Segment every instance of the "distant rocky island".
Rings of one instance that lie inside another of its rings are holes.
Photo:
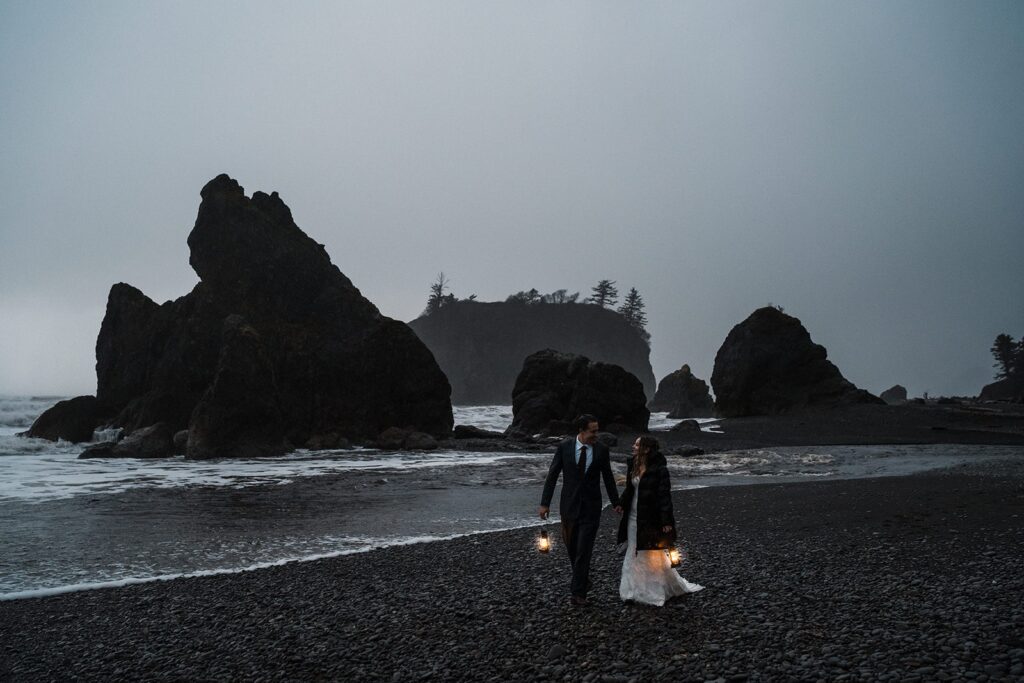
[[[712,417],[714,413],[714,401],[711,396],[707,383],[693,375],[688,364],[684,364],[681,368],[664,377],[659,384],[656,392],[648,407],[653,411],[664,411],[669,413],[669,418],[675,419]]]
[[[619,313],[596,304],[580,303],[554,303],[526,304],[517,301],[487,302],[461,300],[452,302],[408,323],[432,353],[452,386],[452,403],[459,405],[509,404],[512,400],[513,389],[526,357],[542,349],[555,349],[560,352],[584,356],[595,361],[618,365],[639,379],[648,398],[655,394],[655,379],[650,360],[650,348],[640,331]]]

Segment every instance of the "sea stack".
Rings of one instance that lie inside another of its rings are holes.
[[[588,413],[597,417],[602,429],[620,429],[641,432],[646,431],[650,414],[646,406],[646,399],[641,381],[618,365],[594,362],[583,356],[547,349],[532,354],[525,359],[513,392],[513,422],[506,433],[514,437],[530,436],[534,434],[565,434],[574,433],[573,421],[581,414]]]
[[[222,174],[203,187],[197,220],[188,238],[191,265],[201,280],[188,295],[158,305],[132,286],[120,282],[112,287],[96,347],[99,406],[128,432],[161,422],[173,431],[189,429],[187,456],[201,458],[278,453],[324,435],[370,441],[390,426],[409,428],[440,437],[449,435],[453,424],[449,384],[430,352],[406,324],[385,317],[331,261],[323,245],[316,243],[294,223],[290,210],[276,193],[255,192],[250,199],[236,181]]]
[[[884,404],[881,399],[855,386],[843,377],[838,368],[828,360],[826,348],[815,343],[799,320],[773,306],[757,309],[745,320],[732,329],[717,353],[711,380],[716,399],[716,412],[723,417],[734,417],[777,414],[805,408],[833,407],[861,403]]]
[[[713,417],[714,413],[714,403],[706,382],[694,376],[688,364],[684,364],[681,368],[664,377],[659,384],[656,393],[648,407],[653,411],[667,411],[672,419]]]

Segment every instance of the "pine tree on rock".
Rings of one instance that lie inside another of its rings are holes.
[[[997,367],[996,379],[1006,379],[1024,370],[1024,336],[1018,343],[1009,335],[1004,333],[995,338],[991,351],[995,360],[994,367]]]
[[[446,303],[445,289],[449,289],[450,280],[445,277],[444,272],[440,272],[435,280],[430,286],[430,292],[425,312],[424,313],[428,315],[437,311],[440,307]],[[452,300],[455,297],[451,296]]]
[[[644,310],[645,306],[641,296],[636,288],[630,288],[624,303],[617,310],[621,314],[632,324],[637,327],[641,328],[645,327],[647,321]]]
[[[618,291],[615,285],[615,281],[605,280],[600,280],[598,284],[592,288],[593,295],[587,300],[591,303],[594,303],[602,307],[612,308],[618,300]]]
[[[650,336],[646,329],[647,320],[645,312],[645,305],[641,296],[636,288],[630,288],[625,301],[617,310],[628,322],[640,332],[645,341],[650,342]]]

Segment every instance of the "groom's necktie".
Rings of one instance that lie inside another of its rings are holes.
[[[585,475],[586,470],[587,446],[582,446],[581,448],[579,461],[578,464],[578,471],[581,478]]]

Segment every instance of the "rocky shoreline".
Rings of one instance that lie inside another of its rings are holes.
[[[1008,403],[958,403],[954,404],[854,405],[831,409],[805,410],[779,415],[730,418],[721,421],[719,431],[700,431],[694,422],[693,429],[673,429],[653,431],[666,453],[676,454],[699,449],[707,453],[760,448],[798,446],[919,444],[951,444],[1024,445],[1024,405]],[[537,439],[474,438],[440,440],[439,448],[479,452],[504,451],[550,451],[555,443],[566,437],[548,437]],[[615,436],[616,443],[610,448],[621,456],[629,454],[631,445],[640,432],[621,430]]]
[[[729,418],[721,422],[721,433],[694,431],[660,431],[655,435],[669,448],[689,444],[710,452],[769,447],[834,445],[933,444],[960,444],[1024,445],[1024,404],[1000,403],[957,403],[918,405],[853,405],[835,409],[805,410],[778,415]],[[630,433],[619,437],[619,450],[631,444]]]
[[[1010,464],[978,464],[905,477],[708,488],[674,494],[688,560],[682,574],[708,588],[658,609],[621,604],[617,595],[619,558],[612,549],[615,514],[607,510],[594,560],[593,604],[581,610],[568,604],[564,553],[558,548],[545,557],[533,549],[534,529],[491,533],[228,575],[183,579],[0,603],[0,680],[496,680],[642,681],[647,680],[1019,680],[1024,674],[1024,557],[1024,459]]]

